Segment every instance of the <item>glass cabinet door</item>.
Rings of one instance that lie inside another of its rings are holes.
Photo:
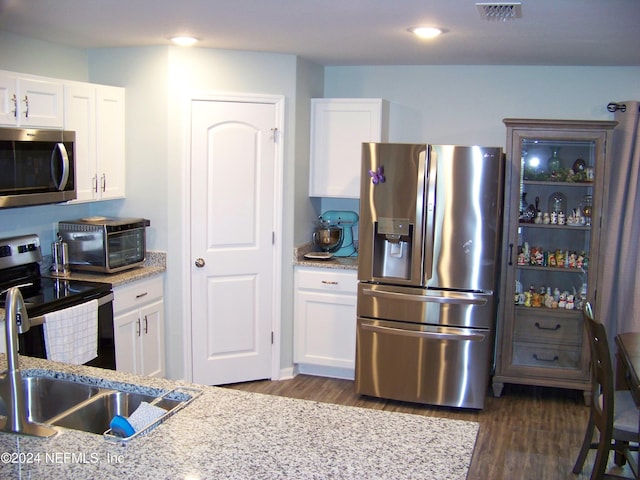
[[[593,182],[597,172],[594,141],[577,141],[547,140],[536,138],[522,138],[520,148],[520,201],[517,233],[516,282],[514,286],[514,303],[525,308],[543,308],[571,310],[580,310],[587,298],[593,204]]]

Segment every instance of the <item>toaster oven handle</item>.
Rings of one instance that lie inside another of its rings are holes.
[[[51,163],[52,179],[55,186],[60,192],[66,188],[69,176],[70,168],[70,164],[67,150],[63,142],[61,142],[56,144],[51,154]],[[62,171],[59,179],[53,177],[53,172],[56,172],[55,163],[57,160],[57,152],[59,154],[62,164]]]

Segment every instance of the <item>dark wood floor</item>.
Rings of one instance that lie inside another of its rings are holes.
[[[571,471],[581,444],[589,413],[588,408],[584,405],[582,393],[577,391],[524,386],[506,385],[500,398],[488,397],[484,409],[479,411],[426,406],[359,396],[355,393],[352,381],[299,375],[292,379],[277,381],[259,381],[230,385],[226,387],[245,391],[397,412],[473,421],[480,423],[478,438],[468,476],[469,480],[502,480],[527,479],[536,480],[577,479],[581,480],[589,478],[594,457],[593,452],[588,456],[582,475],[573,475]],[[610,473],[621,471],[614,466]],[[628,474],[626,469],[621,473]]]

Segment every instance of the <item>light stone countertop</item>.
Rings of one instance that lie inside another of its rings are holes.
[[[346,257],[333,257],[327,260],[316,260],[304,258],[304,254],[314,251],[312,244],[305,244],[294,248],[293,261],[294,266],[301,266],[319,268],[324,268],[350,270],[358,270],[358,256]]]
[[[114,287],[133,282],[152,276],[164,273],[166,270],[166,252],[156,252],[148,251],[143,265],[142,266],[116,273],[100,273],[77,271],[72,271],[69,275],[63,278],[74,280],[79,280],[105,283],[109,283]],[[50,256],[45,256],[41,265],[41,270],[45,276],[49,268],[51,259]]]
[[[135,439],[126,445],[109,443],[100,435],[54,427],[58,432],[54,437],[47,439],[0,433],[0,452],[4,452],[0,464],[0,479],[67,479],[252,479],[407,479],[452,480],[465,478],[472,456],[478,429],[478,423],[307,401],[214,387],[196,386],[203,389],[202,395],[146,435]],[[23,374],[53,376],[111,387],[122,387],[123,383],[137,386],[142,391],[148,388],[169,389],[187,383],[138,376],[83,366],[77,366],[20,356]],[[7,360],[0,354],[0,366]]]
[[[114,287],[137,281],[146,278],[162,274],[166,271],[166,252],[147,252],[147,258],[142,266],[121,272],[112,274],[108,274],[84,272],[72,272],[64,279],[87,281],[105,283],[109,283]],[[42,275],[46,276],[51,263],[51,256],[44,256],[40,266]],[[0,307],[0,322],[4,322],[5,316],[5,309]]]

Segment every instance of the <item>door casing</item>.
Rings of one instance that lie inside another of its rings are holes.
[[[275,123],[276,133],[275,158],[274,233],[275,231],[274,244],[272,327],[273,337],[271,367],[271,380],[280,379],[281,327],[282,270],[283,188],[285,99],[284,95],[268,95],[244,93],[193,92],[185,98],[184,102],[183,163],[182,187],[183,195],[183,208],[181,214],[181,245],[186,246],[190,245],[191,215],[190,161],[191,157],[190,134],[190,108],[191,102],[200,100],[204,101],[269,103],[275,106],[276,114]],[[181,274],[183,279],[182,304],[183,320],[182,324],[183,338],[183,378],[187,381],[193,381],[192,355],[191,298],[192,279],[191,274],[193,261],[190,248],[182,248],[181,263]]]

